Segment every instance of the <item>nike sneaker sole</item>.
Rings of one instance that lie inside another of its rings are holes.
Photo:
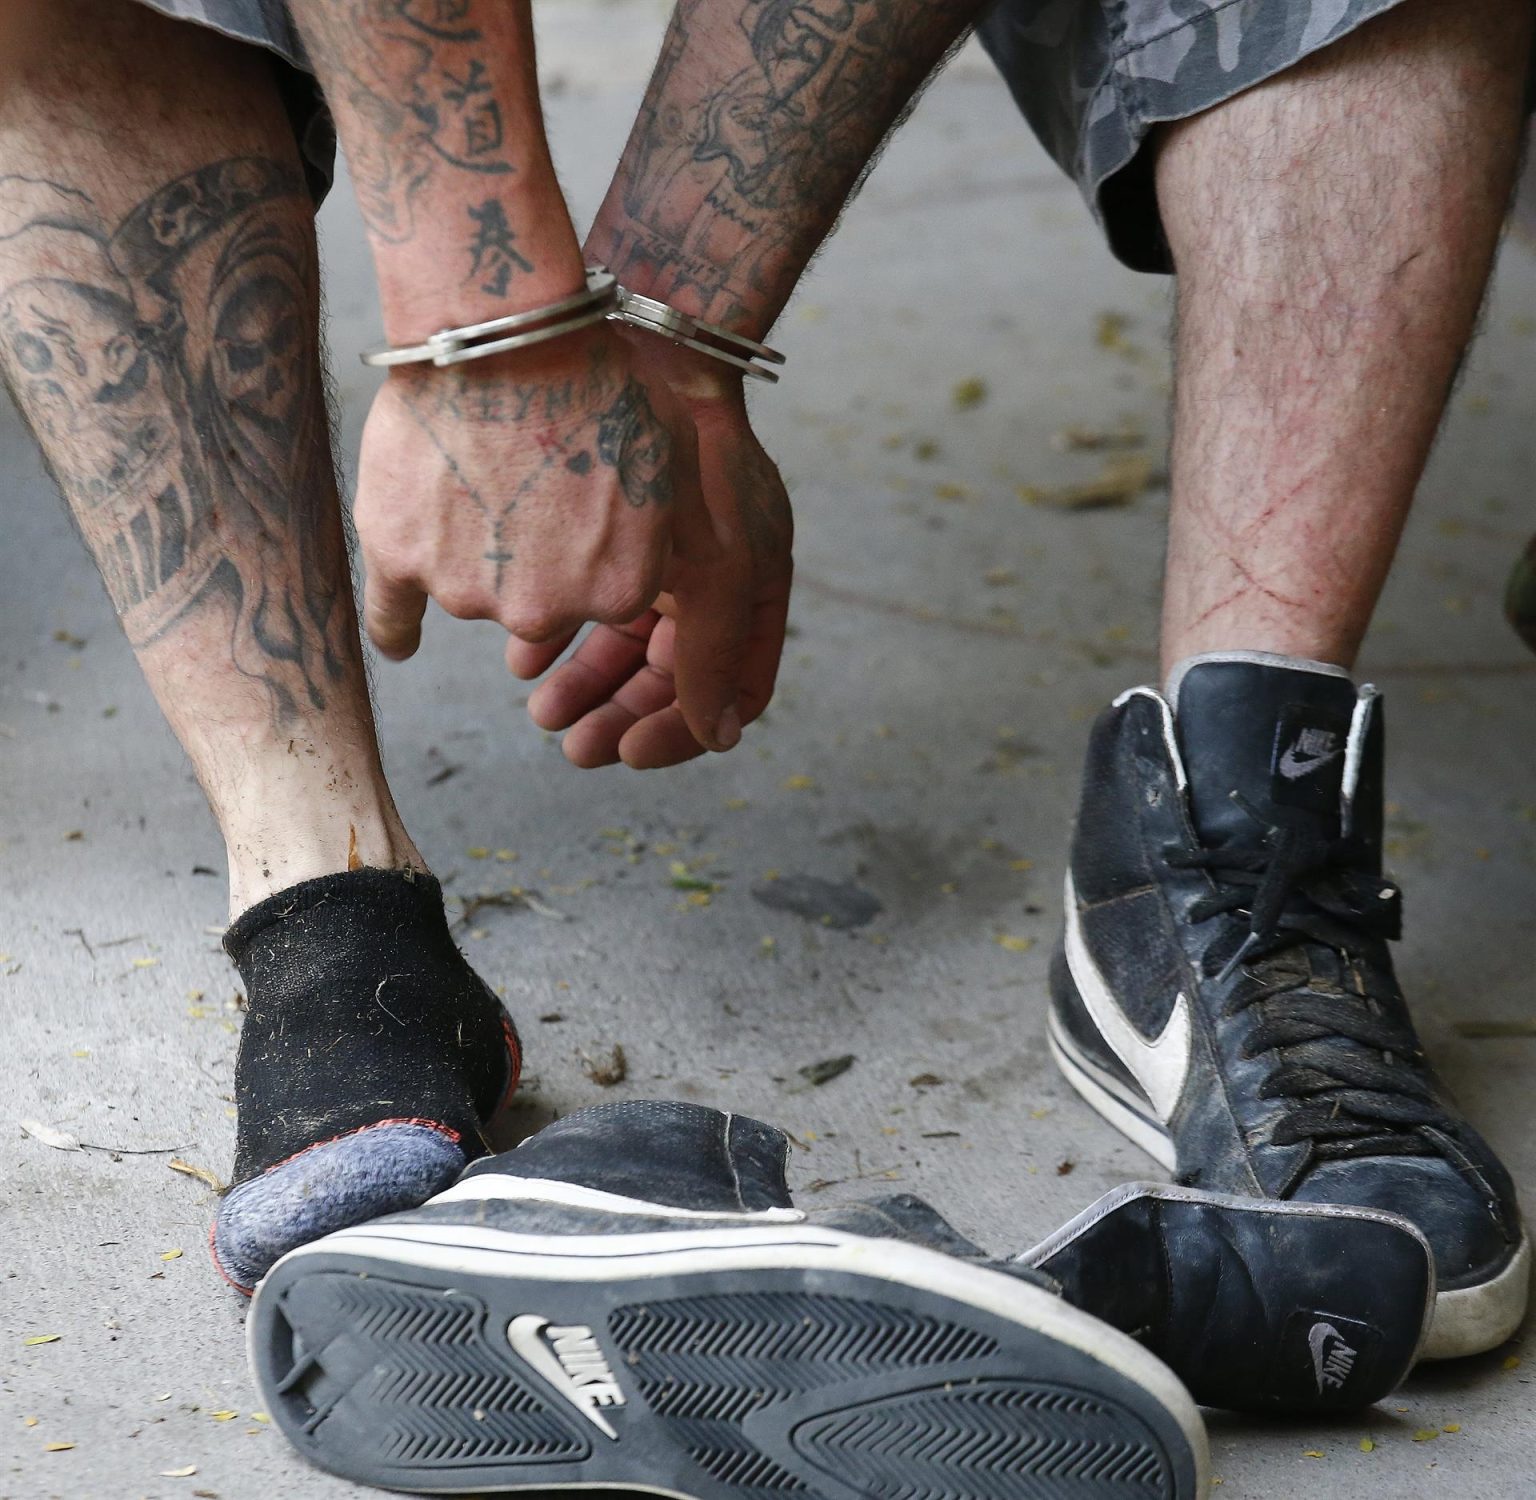
[[[825,1500],[1191,1500],[1207,1494],[1208,1450],[1200,1414],[1171,1370],[1128,1337],[1031,1283],[920,1247],[801,1224],[764,1223],[625,1234],[523,1234],[470,1225],[386,1222],[342,1231],[287,1254],[258,1287],[247,1328],[252,1366],[266,1409],[301,1454],[322,1469],[371,1486],[446,1494],[622,1487],[693,1500],[758,1500],[775,1493]]]
[[[1528,1305],[1531,1274],[1531,1247],[1527,1232],[1494,1275],[1469,1286],[1440,1289],[1436,1293],[1429,1327],[1418,1356],[1426,1361],[1459,1358],[1487,1351],[1511,1338],[1522,1322]],[[1048,1048],[1062,1075],[1090,1107],[1170,1173],[1176,1172],[1176,1152],[1173,1140],[1144,1094],[1130,1081],[1105,1068],[1076,1042],[1060,1019],[1053,1002],[1048,1021]]]

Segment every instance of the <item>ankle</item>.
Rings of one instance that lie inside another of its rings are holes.
[[[231,920],[266,898],[307,880],[360,868],[411,870],[427,874],[427,865],[407,833],[392,805],[332,806],[311,816],[296,815],[293,809],[254,828],[232,829],[226,833]]]
[[[1250,657],[1281,665],[1288,662],[1326,665],[1352,675],[1360,649],[1360,635],[1354,632],[1263,629],[1212,632],[1207,630],[1177,628],[1165,618],[1160,649],[1160,676],[1165,683],[1182,664],[1198,659]]]

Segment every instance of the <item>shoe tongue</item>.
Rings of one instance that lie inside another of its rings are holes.
[[[1335,667],[1285,658],[1266,660],[1250,657],[1196,657],[1176,668],[1168,688],[1186,771],[1192,816],[1202,841],[1209,846],[1251,842],[1262,830],[1232,795],[1238,794],[1264,823],[1282,825],[1315,818],[1318,833],[1330,838],[1339,836],[1346,753],[1357,696],[1355,685]]]

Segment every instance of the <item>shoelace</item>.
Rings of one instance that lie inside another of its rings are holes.
[[[1271,1133],[1275,1145],[1310,1143],[1316,1159],[1444,1154],[1440,1140],[1424,1127],[1450,1128],[1455,1122],[1434,1102],[1428,1083],[1413,1066],[1421,1051],[1396,995],[1321,993],[1293,974],[1265,974],[1255,966],[1290,949],[1318,943],[1350,962],[1370,940],[1394,940],[1400,933],[1401,897],[1394,884],[1349,866],[1345,841],[1322,836],[1310,820],[1277,824],[1235,793],[1234,798],[1263,834],[1258,843],[1216,849],[1172,847],[1163,854],[1170,867],[1207,870],[1216,888],[1190,908],[1194,923],[1235,912],[1249,915],[1249,931],[1218,975],[1224,979],[1241,966],[1249,983],[1238,987],[1225,1013],[1230,1016],[1257,1009],[1259,1019],[1244,1038],[1244,1055],[1278,1052],[1282,1061],[1261,1086],[1260,1096],[1297,1101]]]

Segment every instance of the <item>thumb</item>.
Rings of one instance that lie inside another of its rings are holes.
[[[412,580],[392,577],[380,568],[370,568],[366,575],[364,602],[364,622],[367,635],[382,654],[392,660],[405,660],[415,653],[420,644],[421,626],[427,603],[427,594]]]
[[[752,622],[748,583],[730,548],[722,548],[702,499],[695,499],[676,519],[674,532],[677,554],[673,571],[672,611],[676,626],[674,675],[677,703],[689,730],[700,745],[718,753],[732,749],[740,741],[743,720],[739,699]]]

